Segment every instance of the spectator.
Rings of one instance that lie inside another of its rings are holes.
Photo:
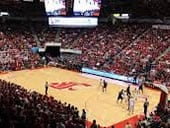
[[[131,124],[128,122],[127,123],[125,126],[125,128],[132,128]]]
[[[96,120],[93,120],[92,124],[91,124],[90,128],[98,128],[97,123],[96,125]]]
[[[77,108],[69,104],[65,103],[64,104],[59,101],[56,100],[52,97],[48,97],[44,95],[39,94],[36,92],[29,92],[25,89],[20,86],[13,83],[10,83],[3,80],[0,80],[0,105],[1,103],[0,110],[0,127],[5,128],[12,127],[23,128],[48,128],[46,127],[54,128],[58,127],[61,128],[68,128],[72,127],[83,128],[85,127],[84,121],[79,117]]]

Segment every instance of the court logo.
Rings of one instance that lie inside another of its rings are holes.
[[[52,83],[51,82],[50,87],[57,89],[64,90],[62,89],[67,89],[73,91],[83,87],[88,87],[92,85],[84,83],[70,82],[55,82],[57,83]]]

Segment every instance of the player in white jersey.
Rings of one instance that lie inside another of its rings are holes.
[[[103,79],[101,78],[99,83],[98,88],[99,89],[103,87]]]
[[[136,87],[132,92],[133,94],[134,99],[137,100],[138,95],[138,91]]]
[[[128,103],[129,107],[129,114],[133,114],[134,113],[135,101],[134,97],[131,96],[128,102],[130,103]]]

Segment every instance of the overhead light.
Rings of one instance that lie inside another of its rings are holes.
[[[118,19],[129,19],[129,14],[124,13],[122,14],[118,13],[114,13],[113,16]]]
[[[9,13],[7,12],[0,12],[0,16],[9,16]]]

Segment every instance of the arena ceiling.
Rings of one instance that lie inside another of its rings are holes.
[[[132,14],[137,17],[139,16],[158,17],[170,16],[170,0],[103,0],[102,2],[101,15],[102,17],[106,17],[114,13],[127,13]],[[7,11],[12,15],[16,16],[21,15],[19,16],[31,15],[35,13],[36,11],[36,16],[45,16],[44,10],[45,10],[43,0],[0,0],[0,11]],[[65,0],[68,2],[72,1],[73,3],[73,0]]]

